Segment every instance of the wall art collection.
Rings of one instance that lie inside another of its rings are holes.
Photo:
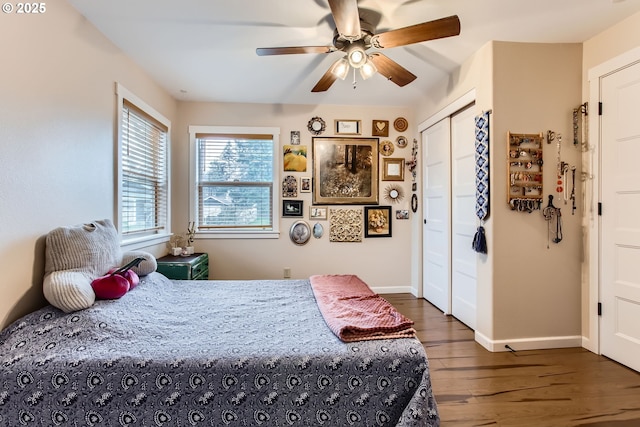
[[[392,237],[392,220],[409,220],[409,209],[397,209],[394,215],[391,205],[400,205],[405,198],[405,191],[402,183],[405,179],[405,167],[409,170],[413,180],[411,206],[413,212],[417,211],[415,168],[417,164],[417,142],[414,138],[409,159],[403,157],[404,151],[409,145],[407,137],[402,134],[408,130],[409,124],[405,118],[399,117],[394,120],[376,119],[371,121],[371,137],[366,137],[362,121],[357,119],[334,119],[332,128],[322,117],[314,116],[307,122],[307,129],[311,135],[311,150],[304,142],[305,138],[299,130],[292,130],[290,143],[283,145],[282,218],[296,218],[289,231],[290,238],[295,245],[303,245],[311,241],[310,236],[318,239],[323,237],[325,228],[321,221],[328,221],[328,236],[330,242],[362,242],[363,238]],[[311,193],[311,205],[305,210],[305,201],[297,198],[303,193]],[[380,193],[389,206],[380,206]],[[310,226],[304,219],[306,213],[314,224]],[[391,128],[401,135],[390,136]],[[380,183],[389,181],[388,185],[381,189]],[[298,176],[299,172],[311,176]]]

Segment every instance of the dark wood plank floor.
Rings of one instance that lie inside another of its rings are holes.
[[[548,426],[623,427],[640,426],[640,374],[606,358],[579,348],[491,353],[474,341],[474,332],[451,316],[447,316],[423,299],[418,299],[409,294],[383,295],[402,313],[414,320],[419,339],[423,343],[429,359],[432,384],[443,426]]]

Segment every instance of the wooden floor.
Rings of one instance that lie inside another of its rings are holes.
[[[414,320],[419,339],[425,347],[429,360],[432,384],[438,407],[442,426],[552,426],[623,427],[640,426],[640,374],[608,359],[581,348],[491,353],[474,341],[473,331],[451,316],[447,316],[423,299],[418,299],[409,294],[384,295],[400,312]]]

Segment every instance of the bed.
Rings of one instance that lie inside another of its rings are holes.
[[[308,280],[210,281],[170,281],[158,273],[151,273],[121,299],[98,301],[91,308],[67,314],[51,306],[45,307],[18,320],[0,333],[0,426],[242,426],[246,425],[287,426],[293,425],[438,426],[439,422],[436,403],[432,393],[427,358],[422,345],[416,338],[378,339],[344,343],[330,330],[321,313]]]

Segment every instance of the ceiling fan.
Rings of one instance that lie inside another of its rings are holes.
[[[391,59],[377,51],[370,53],[365,52],[370,48],[381,49],[396,47],[442,38],[460,35],[460,21],[456,15],[376,34],[374,26],[362,19],[358,9],[357,0],[328,0],[336,27],[332,46],[309,46],[257,48],[256,52],[259,56],[292,54],[327,53],[338,51],[344,52],[345,56],[334,62],[313,88],[311,92],[322,92],[328,90],[337,78],[344,79],[350,68],[359,69],[364,80],[377,72],[401,87],[416,79],[415,75]]]

